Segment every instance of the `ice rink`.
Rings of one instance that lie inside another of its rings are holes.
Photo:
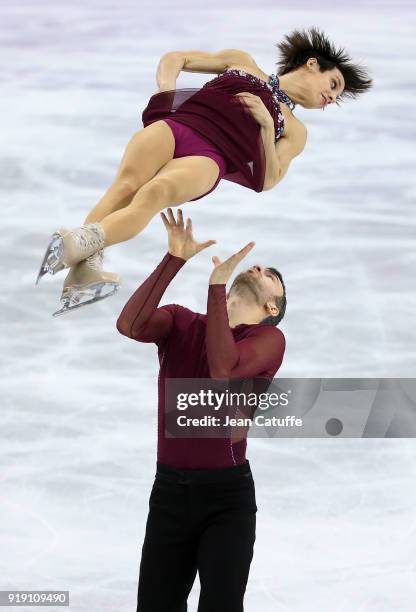
[[[166,228],[157,216],[136,239],[106,249],[105,269],[120,273],[125,283],[115,296],[60,318],[50,316],[58,308],[64,273],[34,283],[48,238],[57,227],[77,227],[111,183],[128,140],[141,126],[141,113],[156,88],[155,74],[160,57],[168,51],[240,48],[250,52],[264,72],[276,73],[277,43],[293,29],[315,25],[369,69],[375,88],[356,100],[321,111],[296,108],[295,113],[308,127],[308,142],[302,155],[294,160],[283,182],[271,191],[257,193],[224,180],[210,196],[181,206],[185,216],[191,216],[197,240],[217,239],[217,244],[185,264],[160,303],[178,303],[205,313],[212,254],[224,259],[253,239],[257,244],[235,273],[257,263],[274,266],[283,272],[289,302],[282,326],[288,345],[280,377],[414,377],[416,372],[415,175],[415,10],[410,1],[289,2],[147,1],[74,0],[70,2],[1,1],[1,155],[2,237],[0,241],[2,335],[0,477],[0,589],[70,590],[70,609],[77,612],[135,612],[139,560],[156,458],[157,347],[135,342],[117,333],[116,320],[127,299],[162,259],[167,249]],[[249,439],[247,452],[257,488],[257,537],[245,601],[246,612],[413,612],[416,599],[415,549],[416,541],[416,443],[411,439],[326,439]],[[180,73],[178,87],[197,87],[216,75]],[[189,612],[196,612],[199,590],[198,577],[189,599]]]

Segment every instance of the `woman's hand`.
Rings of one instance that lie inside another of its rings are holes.
[[[241,92],[234,95],[239,98],[243,105],[247,107],[258,124],[263,127],[271,123],[273,124],[273,119],[270,113],[264,104],[261,98],[249,92]]]
[[[246,246],[223,262],[221,263],[220,259],[216,256],[212,256],[212,260],[214,264],[214,269],[212,272],[209,280],[209,284],[226,284],[238,263],[242,260],[253,247],[256,243],[251,240]]]
[[[185,228],[183,220],[182,210],[178,208],[177,218],[176,222],[171,207],[167,209],[169,221],[163,212],[159,213],[168,232],[168,249],[170,254],[187,260],[204,249],[216,243],[215,239],[200,243],[196,242],[192,234],[192,220],[188,217]]]

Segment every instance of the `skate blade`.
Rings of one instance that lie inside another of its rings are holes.
[[[46,274],[49,273],[53,275],[60,271],[66,267],[62,260],[63,260],[64,245],[62,237],[57,231],[52,236],[44,256],[35,284],[38,284],[39,280]]]
[[[119,284],[115,283],[104,283],[95,283],[88,288],[81,291],[74,290],[69,296],[60,299],[63,304],[61,309],[55,312],[52,316],[59,316],[76,309],[93,303],[114,295],[119,288]],[[109,291],[105,293],[102,291],[108,289]]]

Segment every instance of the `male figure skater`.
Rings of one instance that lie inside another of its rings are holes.
[[[141,342],[157,343],[160,366],[159,388],[157,468],[149,503],[149,510],[140,566],[137,612],[186,612],[188,596],[198,571],[201,587],[198,612],[241,612],[254,547],[257,510],[254,483],[249,463],[245,456],[247,438],[165,438],[165,380],[169,378],[195,378],[244,379],[248,377],[263,377],[271,380],[282,363],[285,346],[284,335],[276,326],[283,316],[286,304],[285,289],[281,275],[276,269],[255,265],[236,276],[228,293],[225,286],[236,266],[254,246],[253,241],[222,263],[216,255],[212,258],[214,265],[209,281],[207,313],[201,314],[177,304],[158,305],[168,284],[187,260],[216,242],[212,239],[200,244],[193,239],[191,218],[187,219],[185,228],[181,208],[175,221],[172,209],[168,208],[168,217],[160,213],[168,233],[168,251],[158,266],[127,301],[116,323],[119,333]]]

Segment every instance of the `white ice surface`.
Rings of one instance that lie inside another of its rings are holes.
[[[58,226],[76,227],[110,184],[129,138],[141,125],[141,111],[156,88],[155,73],[160,56],[170,50],[246,48],[266,72],[275,72],[275,43],[294,28],[317,25],[371,70],[376,87],[358,100],[320,112],[297,108],[296,113],[308,126],[308,144],[277,189],[259,194],[224,181],[209,197],[181,206],[186,216],[191,215],[198,240],[216,239],[219,243],[189,262],[170,286],[162,303],[177,302],[204,313],[212,253],[224,258],[252,239],[257,245],[241,268],[259,262],[280,268],[288,289],[288,312],[282,327],[288,343],[281,376],[354,377],[415,376],[415,146],[415,15],[411,2],[274,2],[201,1],[117,2],[100,1],[40,2],[3,0],[1,7],[1,159],[0,186],[2,199],[1,274],[2,349],[1,354],[0,589],[70,589],[72,610],[91,612],[134,612],[138,567],[155,461],[157,356],[155,346],[135,343],[118,334],[114,324],[126,300],[163,257],[166,250],[165,228],[156,217],[138,238],[106,250],[106,269],[120,273],[125,283],[116,297],[55,320],[63,275],[44,279],[38,287],[33,286],[48,236]],[[256,483],[258,511],[257,541],[245,601],[246,612],[412,612],[415,608],[415,440],[349,439],[250,439],[248,453]],[[177,86],[198,86],[210,77],[182,72]],[[189,600],[189,612],[195,612],[199,586],[197,579]]]

